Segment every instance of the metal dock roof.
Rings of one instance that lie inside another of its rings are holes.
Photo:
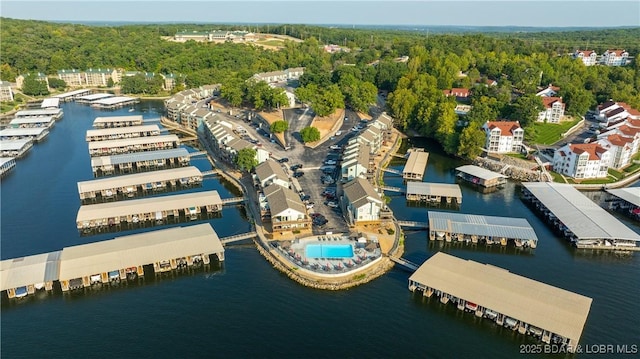
[[[607,192],[615,196],[636,206],[640,206],[640,187],[628,187],[630,188],[610,189],[606,189]]]
[[[167,142],[174,142],[179,143],[179,139],[177,135],[171,134],[170,135],[148,136],[120,139],[113,140],[93,141],[89,142],[88,145],[89,150],[95,150],[105,148],[115,148],[136,145],[156,143]]]
[[[93,101],[92,104],[110,105],[114,105],[127,102],[136,100],[136,98],[124,96],[112,96],[114,97],[109,97],[96,100]]]
[[[19,124],[27,124],[48,123],[54,121],[53,116],[37,116],[35,117],[17,117],[10,121],[10,125]]]
[[[453,233],[472,234],[484,236],[498,237],[502,237],[515,239],[538,240],[536,233],[527,220],[522,218],[497,217],[445,212],[429,211],[428,214],[430,231],[441,231]]]
[[[0,262],[0,292],[8,289],[58,280],[59,262],[61,251],[46,253],[24,257],[4,260]]]
[[[512,273],[502,268],[469,260],[465,260],[439,252],[430,258],[408,279],[465,300],[543,329],[578,341],[582,333],[593,299]]]
[[[424,174],[427,164],[429,153],[421,151],[411,151],[408,158],[403,170],[403,174],[410,173]]]
[[[84,93],[92,91],[89,89],[79,89],[77,90],[76,90],[60,94],[54,95],[51,97],[58,98],[65,98],[78,95]]]
[[[42,101],[41,106],[42,109],[51,108],[56,108],[56,110],[59,106],[60,100],[59,98],[46,98]]]
[[[563,223],[579,239],[618,239],[640,241],[640,234],[634,232],[609,213],[582,194],[570,184],[562,184],[546,182],[527,182],[521,184]]]
[[[18,139],[16,140],[4,140],[0,141],[0,150],[4,151],[19,150],[20,150],[32,142],[32,139]]]
[[[106,165],[113,165],[138,162],[145,161],[149,161],[182,157],[187,157],[189,154],[188,150],[184,148],[173,148],[175,149],[140,152],[109,156],[93,157],[91,159],[91,166],[96,167]]]
[[[442,196],[460,198],[462,197],[461,188],[456,184],[434,183],[419,182],[415,181],[408,181],[407,184],[407,194],[412,194],[438,196]]]
[[[156,124],[151,125],[143,125],[124,127],[107,128],[99,129],[90,129],[86,131],[86,136],[87,138],[95,136],[116,135],[122,134],[137,133],[160,131],[160,127]]]
[[[142,122],[143,120],[143,116],[141,115],[130,115],[126,116],[116,116],[96,117],[94,120],[93,125],[95,126],[96,123],[101,123],[122,122],[130,122],[128,121],[137,122]]]
[[[2,166],[6,163],[11,161],[15,161],[15,157],[0,157],[0,167]]]
[[[80,207],[77,215],[76,222],[80,222],[106,218],[117,217],[145,213],[149,213],[166,210],[181,209],[192,207],[198,207],[216,204],[221,206],[222,200],[216,190],[166,196],[123,201],[86,205]]]
[[[225,252],[222,243],[210,224],[200,224],[192,226],[172,228],[119,237],[109,240],[64,248],[61,255],[59,276],[60,280],[67,280],[142,265],[151,264],[159,261],[199,254],[209,254]]]
[[[193,166],[188,167],[185,167],[163,170],[125,175],[80,182],[77,183],[79,193],[84,193],[109,189],[140,185],[161,181],[165,181],[189,177],[202,176],[201,170]]]
[[[114,94],[106,93],[94,93],[96,94],[92,94],[78,97],[77,99],[79,100],[92,101],[105,98],[112,97],[114,96]]]
[[[57,108],[55,109],[38,109],[24,110],[18,111],[15,115],[16,118],[28,117],[33,116],[55,116],[61,113],[62,111],[61,109]]]
[[[36,127],[34,128],[6,128],[0,131],[0,137],[26,136],[32,136],[36,137],[40,135],[45,132],[49,130],[45,127]]]
[[[499,173],[495,172],[473,165],[462,165],[464,166],[457,167],[456,170],[462,172],[472,175],[472,176],[486,180],[489,180],[497,178],[508,178],[508,176],[503,175]]]

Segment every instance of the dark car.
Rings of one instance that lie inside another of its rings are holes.
[[[277,161],[280,163],[285,163],[289,161],[289,159],[285,157],[286,158],[282,158]]]
[[[294,178],[298,178],[303,176],[304,174],[304,172],[295,172],[293,175]]]
[[[301,164],[297,164],[292,166],[289,168],[293,171],[295,171],[302,168],[304,166]]]
[[[301,200],[304,201],[309,200],[311,198],[310,195],[303,195],[302,197],[301,195]]]

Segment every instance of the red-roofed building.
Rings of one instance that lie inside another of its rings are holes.
[[[447,96],[454,96],[459,100],[467,99],[470,95],[470,91],[469,89],[461,88],[453,88],[450,90],[443,90],[444,95]]]
[[[553,170],[558,173],[578,179],[597,178],[602,178],[607,177],[610,160],[610,155],[609,151],[597,143],[589,143],[587,144],[568,144],[557,150],[554,155],[553,166]]]
[[[611,66],[625,66],[628,62],[629,53],[624,50],[608,50],[603,53],[600,59],[600,63],[604,65]]]
[[[626,166],[630,163],[631,157],[634,153],[634,146],[637,146],[639,141],[631,137],[623,136],[617,133],[605,136],[597,141],[597,143],[610,152],[610,158],[609,167],[618,169]]]
[[[581,60],[585,66],[591,66],[596,64],[597,60],[597,55],[595,51],[587,50],[576,50],[572,56],[576,59],[581,59]]]
[[[537,96],[546,97],[553,97],[557,95],[560,89],[560,88],[549,83],[548,87],[538,91],[536,94]]]
[[[483,126],[486,136],[485,149],[489,152],[501,153],[520,152],[522,148],[522,143],[524,135],[524,131],[520,126],[519,121],[488,121]]]
[[[564,115],[565,105],[562,101],[562,97],[542,97],[544,107],[543,111],[539,113],[537,121],[540,122],[559,123]]]

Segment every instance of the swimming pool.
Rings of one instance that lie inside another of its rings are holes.
[[[305,248],[305,253],[307,258],[346,258],[353,257],[353,249],[352,245],[348,244],[334,244],[330,245],[326,244],[308,244]]]

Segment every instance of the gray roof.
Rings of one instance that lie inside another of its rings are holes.
[[[430,231],[440,231],[452,233],[459,233],[471,235],[490,236],[492,237],[518,239],[533,240],[537,242],[538,239],[535,232],[527,220],[523,218],[515,218],[486,216],[445,212],[429,211],[428,214]]]
[[[32,109],[30,110],[24,110],[18,111],[15,115],[16,118],[24,117],[39,116],[54,116],[59,115],[62,111],[62,109]]]
[[[94,126],[98,123],[124,122],[132,122],[141,124],[143,121],[143,116],[141,115],[132,115],[130,116],[114,116],[100,117],[96,117],[93,123]]]
[[[76,96],[83,93],[93,91],[89,89],[79,89],[77,90],[76,90],[64,93],[51,96],[51,97],[58,98],[65,98],[69,97]]]
[[[12,125],[19,124],[37,124],[41,123],[46,124],[54,122],[53,116],[39,116],[35,117],[17,117],[10,121],[11,126]]]
[[[77,183],[78,193],[83,193],[99,191],[103,190],[120,188],[130,186],[145,185],[143,184],[162,181],[175,180],[191,177],[201,177],[202,175],[199,169],[193,166],[139,173],[132,174],[79,182]]]
[[[579,239],[619,239],[640,241],[640,235],[626,226],[613,216],[581,193],[571,185],[545,182],[528,182],[521,184],[527,189],[571,231]]]
[[[136,98],[125,96],[114,96],[93,101],[92,103],[94,104],[109,105],[114,105],[131,101],[136,100]]]
[[[6,163],[11,161],[15,161],[15,157],[0,157],[0,167],[2,166]]]
[[[456,170],[465,173],[472,175],[472,176],[486,180],[489,180],[497,178],[508,178],[508,177],[499,173],[495,172],[473,165],[462,165],[464,166],[457,167]]]
[[[449,197],[462,198],[462,194],[459,185],[455,184],[433,183],[429,183],[413,181],[409,181],[407,184],[407,194],[429,195],[444,196]]]
[[[184,148],[177,148],[173,149],[163,150],[140,152],[108,156],[95,157],[91,158],[91,166],[94,167],[106,165],[112,165],[138,162],[183,157],[187,157],[189,154],[188,150]]]
[[[191,226],[172,228],[119,237],[109,240],[63,248],[60,260],[60,280],[68,280],[96,274],[148,264],[152,264],[160,261],[200,254],[209,254],[225,252],[218,236],[209,223]]]
[[[359,207],[372,201],[382,204],[382,200],[379,194],[375,190],[371,183],[364,179],[358,177],[344,185],[343,188],[344,194],[348,202],[352,204],[355,208],[359,208]]]
[[[107,128],[97,129],[90,129],[86,131],[86,138],[90,138],[96,136],[115,135],[136,133],[155,132],[160,132],[160,128],[156,123],[151,125],[145,125],[122,127]]]
[[[515,319],[523,321],[539,328],[553,332],[577,342],[581,335],[590,310],[592,299],[572,292],[521,276],[495,266],[458,258],[442,252],[438,252],[426,261],[408,280],[413,281],[498,312]]]
[[[172,134],[168,135],[148,136],[111,140],[93,141],[88,143],[89,150],[96,150],[106,148],[116,148],[137,145],[157,143],[164,142],[162,143],[170,142],[174,143],[179,144],[179,139],[177,135]]]
[[[178,209],[183,209],[191,207],[198,207],[210,205],[222,205],[222,200],[216,190],[156,197],[105,203],[86,205],[82,205],[79,209],[77,215],[76,222],[82,222],[101,219],[146,213],[154,213],[158,211],[162,211]]]
[[[245,148],[253,148],[253,144],[252,144],[245,140],[244,139],[234,138],[233,140],[229,141],[227,145],[232,148],[237,152]]]
[[[263,190],[268,202],[271,213],[273,217],[277,216],[289,209],[294,210],[302,214],[306,214],[306,208],[297,194],[289,189],[276,184],[271,184]]]
[[[280,165],[274,161],[269,159],[255,167],[256,174],[261,181],[265,180],[273,175],[277,178],[288,182],[288,178],[286,174]]]
[[[19,150],[20,150],[32,143],[32,139],[26,139],[8,140],[4,140],[0,141],[0,150],[4,151]]]
[[[59,265],[59,259],[61,251],[46,253],[24,257],[4,260],[0,262],[0,291],[35,284],[54,281],[58,279]]]
[[[421,151],[411,151],[408,158],[403,170],[403,174],[412,173],[423,175],[425,171],[427,164],[429,153]]]
[[[77,99],[79,100],[92,101],[101,99],[115,96],[114,94],[106,93],[94,93],[96,94],[91,94],[83,96],[78,97]]]
[[[640,206],[640,187],[628,187],[630,188],[612,189],[606,189],[607,192],[634,205],[636,206]]]
[[[49,130],[45,127],[36,127],[34,128],[6,128],[0,131],[0,137],[26,136],[34,136],[36,137],[40,135],[45,132]]]

